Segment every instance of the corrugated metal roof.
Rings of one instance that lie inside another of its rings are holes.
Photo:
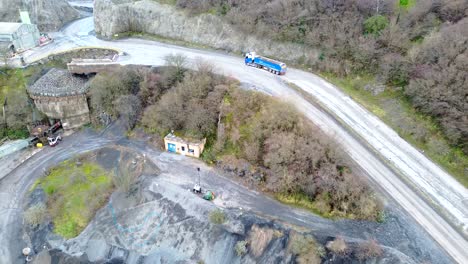
[[[22,26],[24,24],[22,23],[18,23],[4,22],[0,22],[0,34],[13,34],[16,30],[17,32],[18,28]]]

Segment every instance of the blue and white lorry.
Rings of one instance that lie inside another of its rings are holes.
[[[264,69],[278,75],[283,75],[287,72],[287,68],[286,64],[275,60],[260,56],[259,56],[254,52],[248,52],[245,56],[245,63],[246,65]]]

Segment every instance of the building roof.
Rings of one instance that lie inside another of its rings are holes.
[[[177,142],[185,144],[197,146],[201,145],[205,143],[204,140],[191,140],[189,141],[182,138],[178,137],[171,133],[169,133],[166,137],[165,135],[165,139],[173,142]]]
[[[4,22],[0,22],[0,34],[12,34],[18,30],[23,24],[24,23],[18,23]]]
[[[88,91],[89,87],[88,79],[84,77],[76,76],[72,74],[66,70],[54,68],[50,70],[32,85],[27,89],[31,95],[56,97],[83,94]]]

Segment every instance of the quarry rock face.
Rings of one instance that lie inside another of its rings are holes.
[[[37,24],[40,31],[44,32],[57,31],[66,23],[79,18],[79,14],[75,9],[70,6],[66,0],[0,0],[0,21],[5,22],[20,22],[19,10],[28,10],[32,24]]]
[[[202,14],[193,16],[170,5],[161,4],[155,1],[147,0],[140,1],[124,0],[96,0],[94,10],[95,27],[96,33],[105,38],[110,38],[115,34],[126,32],[142,32],[204,45],[233,52],[247,52],[253,50],[263,55],[281,59],[294,60],[302,58],[316,58],[319,52],[309,49],[305,49],[301,44],[285,43],[281,43],[269,40],[264,40],[254,36],[249,36],[245,35],[231,25],[215,15],[211,14]]]

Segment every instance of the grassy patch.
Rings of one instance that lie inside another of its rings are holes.
[[[391,90],[387,89],[386,91],[374,96],[371,92],[362,89],[365,85],[374,82],[373,78],[369,76],[351,76],[344,78],[340,78],[330,74],[322,74],[323,77],[337,86],[359,103],[374,114],[391,127],[404,139],[420,150],[424,151],[424,154],[438,164],[447,171],[466,187],[468,187],[468,175],[465,170],[468,166],[468,156],[463,153],[460,149],[450,146],[437,123],[429,116],[421,113],[414,109],[408,99],[404,96],[402,91]]]
[[[163,4],[171,5],[175,6],[177,1],[178,0],[153,0],[153,1]]]
[[[50,170],[50,173],[36,183],[36,187],[42,187],[47,195],[48,199],[47,208],[52,218],[54,225],[54,231],[65,238],[71,238],[77,236],[86,226],[95,213],[106,201],[113,189],[112,176],[97,164],[90,162],[84,162],[79,166],[72,160],[67,160]]]
[[[302,193],[288,194],[282,193],[278,193],[280,194],[275,194],[275,198],[279,201],[285,204],[304,209],[308,210],[315,214],[320,215],[326,218],[330,218],[334,217],[331,214],[322,212],[317,206],[317,204],[306,195]]]
[[[416,0],[400,0],[396,2],[398,6],[399,7],[405,10],[408,10],[414,6],[415,6],[416,2]]]
[[[210,212],[209,217],[211,223],[219,225],[224,223],[227,221],[225,213],[223,211],[219,209],[215,209],[214,211]]]

